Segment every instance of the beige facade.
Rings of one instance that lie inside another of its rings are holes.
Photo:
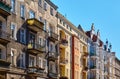
[[[57,52],[58,45],[57,40],[58,42],[57,27],[57,20],[56,16],[57,10],[57,6],[50,1],[48,0],[7,0],[6,3],[0,1],[0,5],[2,5],[3,4],[8,6],[9,10],[7,13],[5,6],[3,11],[0,6],[0,18],[2,30],[6,31],[6,32],[10,33],[10,40],[6,41],[5,41],[6,39],[2,40],[6,42],[4,46],[1,46],[2,53],[1,57],[2,56],[1,62],[8,66],[7,70],[2,71],[0,72],[1,74],[0,76],[4,74],[1,72],[5,72],[3,77],[0,78],[7,79],[34,79],[43,78],[41,79],[48,78],[58,78],[58,69],[57,67],[58,63],[57,59],[58,61],[57,55],[58,57],[58,50]],[[11,7],[11,11],[10,9],[8,5],[8,3]],[[6,61],[2,60],[5,59]],[[1,68],[4,69],[4,67]]]
[[[63,65],[64,64],[60,64],[61,67],[60,72],[60,76],[67,77],[69,79],[87,79],[87,72],[88,68],[87,63],[88,61],[87,60],[88,56],[87,58],[88,54],[87,45],[87,37],[81,26],[78,27],[78,28],[73,25],[70,21],[65,18],[67,17],[65,17],[59,13],[57,14],[58,20],[58,34],[61,36],[59,37],[60,39],[63,35],[63,37],[67,42],[67,46],[65,46],[65,49],[64,49],[60,47],[60,62],[64,56],[66,59],[67,57],[68,63]],[[76,52],[73,52],[73,43],[75,43],[75,45],[77,45],[78,52],[78,54],[76,50]],[[78,38],[78,42],[72,42],[73,38],[72,40],[72,36],[74,36],[74,35]],[[78,64],[78,65],[76,64],[75,66],[74,64],[73,62],[79,63]],[[75,57],[72,56],[76,55],[75,56]],[[76,70],[76,71],[74,70],[75,68]],[[68,74],[70,75],[67,75]]]
[[[119,79],[120,77],[120,61],[116,56],[114,63],[115,61],[115,79]]]

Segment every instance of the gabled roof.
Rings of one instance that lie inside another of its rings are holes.
[[[84,32],[84,31],[81,25],[79,23],[78,28],[79,30],[83,32]]]

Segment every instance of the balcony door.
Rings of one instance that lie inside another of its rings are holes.
[[[29,42],[32,46],[33,48],[35,45],[35,34],[31,32],[29,34]]]

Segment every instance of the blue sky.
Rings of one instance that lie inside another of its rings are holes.
[[[120,59],[120,47],[119,49],[120,41],[119,43],[120,39],[120,35],[119,37],[120,31],[120,0],[52,0],[52,2],[53,2],[59,7],[58,10],[58,11],[64,15],[66,15],[66,18],[71,21],[74,25],[78,26],[80,23],[81,25],[85,31],[90,30],[92,22],[93,23],[94,23],[96,31],[99,29],[100,31],[101,39],[104,41],[106,41],[106,37],[108,40],[112,45],[112,51],[115,51],[116,52],[116,56]]]

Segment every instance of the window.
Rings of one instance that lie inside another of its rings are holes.
[[[69,27],[69,25],[67,25],[67,30]]]
[[[2,59],[2,52],[0,48],[0,59]]]
[[[31,10],[29,12],[29,18],[35,18],[35,12]]]
[[[47,10],[47,5],[44,1],[44,10]]]
[[[67,68],[66,71],[67,76],[69,76],[69,70]]]
[[[0,21],[0,29],[2,29],[2,21]]]
[[[22,52],[20,55],[20,63],[19,67],[21,68],[25,68],[25,53]]]
[[[16,66],[16,58],[15,53],[16,55],[16,50],[15,49],[11,49],[11,62],[12,66]]]
[[[72,28],[70,26],[70,31],[72,31]]]
[[[35,66],[35,61],[36,63],[35,58],[35,57],[30,55],[29,56],[29,67],[31,67]]]
[[[20,32],[20,41],[21,43],[25,43],[25,29],[21,29]]]
[[[39,36],[38,44],[41,46],[44,46],[45,44],[45,40]]]
[[[16,31],[17,33],[16,29],[16,25],[12,23],[11,26],[11,37],[16,40],[17,40],[16,35]]]
[[[65,26],[65,22],[63,22],[63,26]]]
[[[56,67],[55,62],[52,66],[52,69],[53,73],[56,73]]]
[[[42,17],[39,17],[39,21],[43,22],[42,21]]]
[[[42,4],[42,0],[39,0],[38,5],[41,6]]]
[[[11,0],[11,11],[14,12],[15,12],[15,0]]]
[[[20,14],[23,19],[25,16],[25,7],[26,6],[22,5],[20,7]]]
[[[62,20],[60,18],[60,24],[62,24]]]
[[[45,19],[44,21],[44,30],[46,30],[47,25],[47,21]]]
[[[53,17],[53,8],[50,8],[50,13]]]
[[[43,67],[46,68],[47,68],[47,62],[44,58],[43,63]]]
[[[44,67],[43,64],[42,58],[39,57],[39,67],[42,67],[40,68]]]

